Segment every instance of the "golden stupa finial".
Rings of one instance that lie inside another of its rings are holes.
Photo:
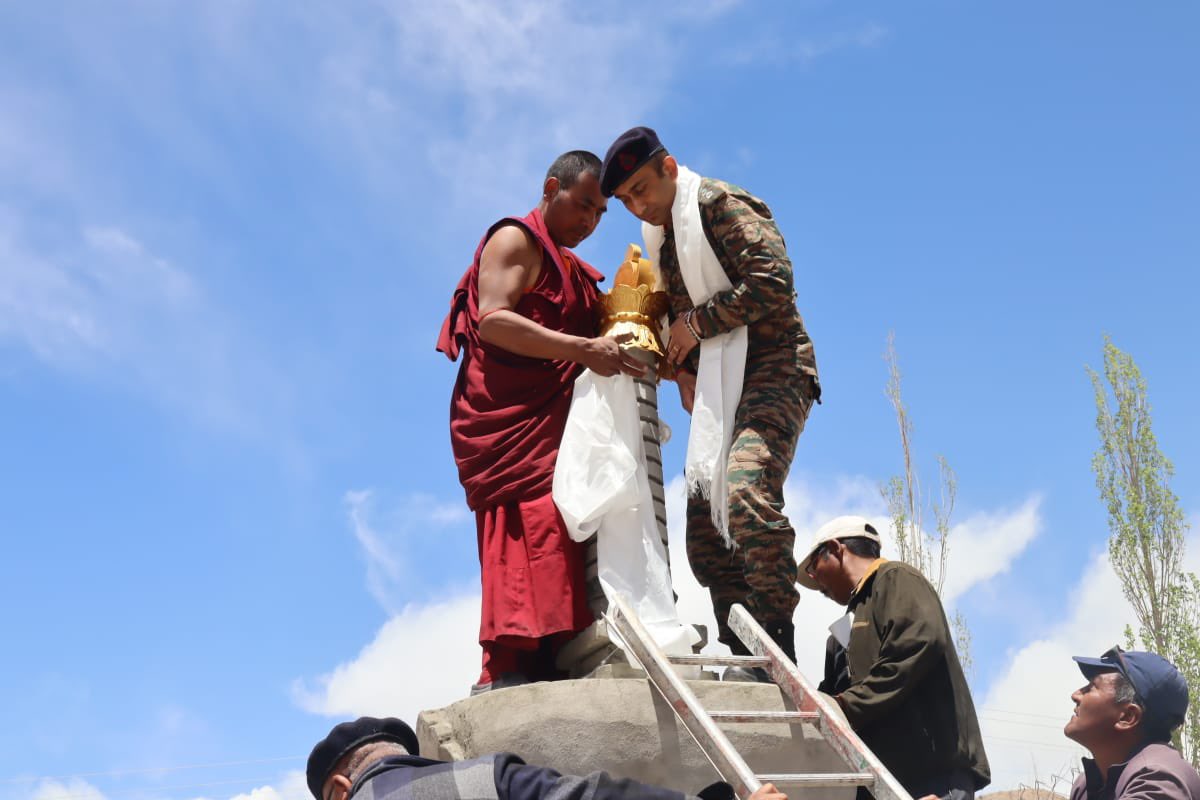
[[[624,260],[614,276],[613,288],[607,293],[601,295],[601,335],[633,334],[633,338],[622,346],[631,348],[635,347],[650,351],[661,357],[664,353],[659,333],[659,320],[668,310],[668,300],[661,276],[651,261],[642,257],[641,248],[635,244],[629,244]]]

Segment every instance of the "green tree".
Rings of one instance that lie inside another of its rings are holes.
[[[1169,487],[1175,468],[1160,449],[1152,428],[1146,383],[1134,360],[1105,337],[1103,377],[1087,368],[1094,389],[1100,445],[1091,462],[1100,494],[1108,512],[1110,563],[1135,614],[1138,629],[1126,627],[1126,647],[1136,647],[1136,643],[1167,658],[1182,671],[1190,687],[1200,686],[1200,582],[1195,574],[1184,570],[1186,521],[1177,497]],[[1177,747],[1195,765],[1200,765],[1200,702],[1192,703],[1186,720],[1176,737]]]
[[[893,477],[881,488],[894,528],[899,557],[921,571],[941,595],[947,574],[951,528],[950,521],[957,494],[957,477],[943,456],[937,456],[939,472],[939,500],[930,503],[923,497],[913,458],[913,423],[902,398],[901,377],[894,342],[894,332],[889,332],[885,359],[888,365],[889,377],[886,392],[895,412],[899,429],[903,462],[903,473]],[[970,632],[961,611],[955,610],[950,622],[960,662],[968,675],[973,674],[973,662],[970,651]],[[934,521],[932,533],[923,525],[927,507]]]

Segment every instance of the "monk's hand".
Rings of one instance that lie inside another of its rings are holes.
[[[656,377],[660,380],[664,380],[675,381],[678,369],[664,356],[657,359]]]
[[[582,354],[579,362],[597,374],[607,378],[622,372],[637,378],[645,374],[646,366],[628,351],[622,348],[621,344],[632,340],[633,334],[622,334],[617,336],[599,337],[584,341]]]
[[[674,321],[669,330],[669,343],[667,351],[667,357],[671,363],[677,365],[682,363],[699,342],[691,333],[682,315]]]
[[[787,800],[786,794],[780,791],[771,783],[767,783],[763,785],[750,796],[750,800]]]
[[[676,380],[679,390],[681,403],[686,412],[690,414],[692,413],[695,398],[696,384],[696,376],[685,370],[679,370],[676,376]]]

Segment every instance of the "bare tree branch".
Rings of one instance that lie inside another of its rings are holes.
[[[901,475],[892,477],[880,489],[893,523],[899,557],[922,572],[940,595],[945,585],[950,549],[951,518],[957,495],[957,477],[944,457],[938,455],[939,479],[939,501],[930,505],[935,530],[931,533],[922,526],[926,500],[922,496],[913,453],[913,423],[902,397],[901,374],[895,349],[894,332],[889,332],[885,357],[889,377],[885,392],[895,412],[900,435],[903,469]],[[970,632],[962,613],[956,611],[951,621],[952,632],[960,660],[967,675],[973,674],[973,660],[970,653]]]

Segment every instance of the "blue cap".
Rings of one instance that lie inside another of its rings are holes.
[[[1186,681],[1176,667],[1160,655],[1142,651],[1124,651],[1118,646],[1107,651],[1098,658],[1074,656],[1084,676],[1090,680],[1097,674],[1115,671],[1124,676],[1133,687],[1149,721],[1170,731],[1182,724],[1189,704],[1189,693]]]

